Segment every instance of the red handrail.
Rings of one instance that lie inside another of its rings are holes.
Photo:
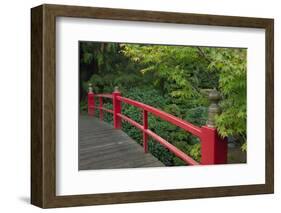
[[[190,165],[198,165],[199,163],[170,143],[155,133],[150,130],[148,126],[148,112],[170,123],[175,125],[196,136],[200,138],[201,144],[201,164],[211,164],[226,163],[227,159],[227,142],[219,137],[215,128],[211,128],[206,126],[198,127],[186,121],[176,117],[159,109],[153,107],[137,101],[128,98],[122,97],[120,92],[116,91],[111,94],[94,94],[91,90],[88,94],[88,111],[89,115],[94,115],[94,110],[97,109],[100,111],[100,119],[103,120],[103,111],[108,112],[113,114],[114,122],[114,128],[121,129],[121,119],[129,123],[139,129],[143,132],[143,143],[144,151],[147,152],[148,150],[147,137],[149,136],[161,144],[170,151],[185,162]],[[143,110],[143,125],[126,116],[121,113],[121,102],[134,106]],[[113,105],[113,110],[109,109],[103,107],[103,98],[107,98],[112,99]],[[100,106],[96,107],[94,97],[99,97],[99,105]]]
[[[112,94],[95,94],[95,96],[100,97],[107,98],[111,98],[112,100]]]
[[[180,158],[187,163],[191,165],[198,165],[199,163],[194,160],[186,154],[170,143],[155,133],[148,129],[146,129],[140,124],[126,116],[121,114],[118,114],[122,119],[128,122],[137,128],[141,130],[153,138],[164,146],[169,150],[175,154],[176,156]]]
[[[140,108],[157,116],[163,119],[164,120],[169,122],[199,137],[201,134],[201,128],[194,125],[188,122],[174,116],[163,111],[153,107],[134,100],[127,98],[119,96],[118,95],[117,99],[123,102],[134,106]]]

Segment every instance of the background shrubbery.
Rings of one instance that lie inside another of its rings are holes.
[[[217,117],[217,124],[219,132],[222,136],[230,136],[238,143],[246,148],[246,50],[229,48],[209,48],[174,46],[146,45],[135,45],[129,44],[107,43],[80,42],[80,109],[82,114],[86,109],[86,96],[89,82],[93,84],[94,93],[111,93],[115,86],[119,86],[123,96],[148,104],[199,126],[205,125],[207,118],[207,109],[209,104],[206,95],[208,90],[215,88],[222,94],[223,98],[221,102],[223,113]],[[149,128],[156,133],[198,161],[200,160],[200,144],[198,139],[177,127],[149,114]],[[149,151],[166,165],[183,165],[183,162],[158,143],[149,138]],[[121,112],[136,121],[142,123],[142,113],[139,109],[123,103]],[[142,145],[142,133],[130,124],[123,122],[122,127],[123,131]],[[112,122],[112,115],[104,112],[104,119],[108,122]],[[104,99],[104,106],[112,109],[112,101]]]

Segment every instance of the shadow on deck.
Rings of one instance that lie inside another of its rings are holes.
[[[163,167],[164,165],[157,159],[149,153],[144,153],[143,147],[138,144],[137,142],[132,139],[125,133],[121,130],[114,129],[112,125],[99,120],[98,118],[93,117],[89,117],[86,115],[81,115],[79,118],[79,170],[109,169],[124,168],[158,167]]]

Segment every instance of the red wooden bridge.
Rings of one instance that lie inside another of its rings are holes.
[[[94,94],[90,85],[88,95],[88,116],[80,117],[79,140],[79,169],[120,168],[136,167],[165,166],[149,153],[148,146],[148,137],[153,138],[155,142],[158,142],[183,161],[188,165],[199,165],[222,164],[227,163],[227,143],[225,139],[220,138],[214,125],[214,115],[219,112],[217,104],[219,98],[218,94],[215,90],[210,93],[209,97],[212,103],[209,108],[209,118],[206,126],[199,127],[156,108],[145,104],[122,96],[117,88],[112,94]],[[186,131],[199,138],[201,145],[201,162],[197,162],[185,153],[169,142],[149,129],[148,115],[158,117],[172,124],[177,126]],[[122,130],[122,121],[126,121],[143,132],[143,147],[131,139]],[[129,104],[142,110],[143,123],[139,123],[122,113],[122,103]],[[113,114],[113,127],[109,124],[103,122],[103,116],[104,112]],[[113,109],[108,109],[103,106],[103,98],[112,99]],[[95,110],[99,110],[99,120],[95,117]],[[95,105],[95,98],[99,98],[99,106]]]

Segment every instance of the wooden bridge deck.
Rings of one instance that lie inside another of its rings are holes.
[[[141,146],[121,130],[114,129],[112,125],[99,120],[98,118],[93,117],[89,117],[86,115],[81,115],[79,118],[79,170],[109,169],[124,168],[156,167],[161,167],[165,166],[162,163],[149,153],[144,153],[142,146]]]

